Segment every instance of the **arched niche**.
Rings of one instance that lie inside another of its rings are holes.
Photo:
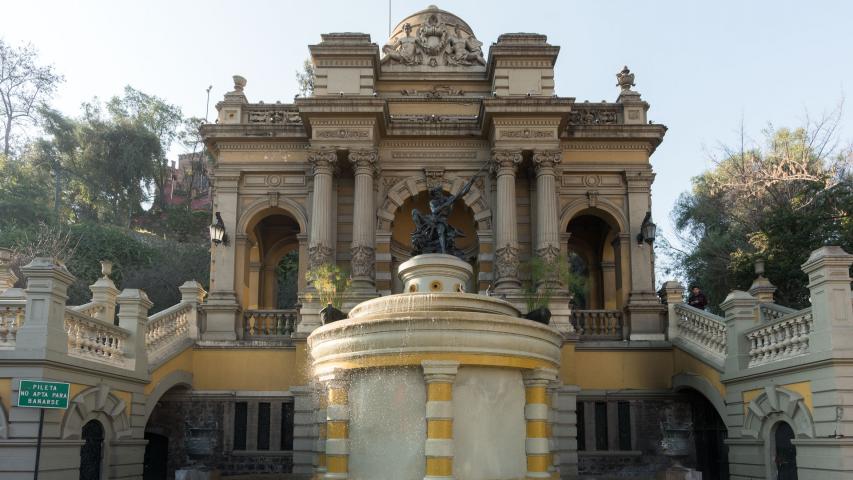
[[[770,436],[773,425],[780,421],[785,421],[791,426],[797,438],[815,438],[815,427],[811,412],[806,405],[802,395],[787,389],[771,385],[764,388],[764,392],[749,403],[742,431],[744,437],[762,440],[767,440]]]
[[[564,226],[567,240],[567,252],[581,258],[586,268],[584,272],[576,272],[586,277],[586,283],[584,309],[597,310],[601,309],[612,310],[621,309],[625,304],[626,267],[625,248],[619,244],[622,240],[621,222],[607,211],[599,208],[587,207],[574,212]]]
[[[112,393],[110,387],[105,384],[100,384],[81,392],[70,401],[69,408],[65,413],[61,426],[61,438],[77,440],[81,438],[82,427],[90,420],[98,420],[105,429],[107,442],[131,437],[132,431],[127,411],[129,407],[124,400],[119,398]]]

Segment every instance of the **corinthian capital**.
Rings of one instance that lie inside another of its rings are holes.
[[[542,170],[552,170],[555,166],[561,162],[561,152],[558,150],[536,150],[533,154],[532,159],[537,171]]]
[[[350,150],[348,154],[348,159],[352,164],[356,174],[370,174],[372,175],[378,173],[378,153],[376,149],[364,149],[362,150]]]
[[[510,174],[514,174],[517,166],[522,161],[522,152],[519,150],[502,150],[496,149],[492,151],[490,170],[499,175]]]
[[[333,149],[321,149],[317,150],[313,150],[308,153],[308,161],[312,166],[314,176],[320,173],[332,174],[337,162],[337,152]]]

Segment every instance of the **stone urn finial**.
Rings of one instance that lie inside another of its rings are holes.
[[[755,273],[759,278],[763,278],[765,271],[765,260],[762,258],[758,258],[757,260],[756,258],[754,265]]]
[[[101,262],[100,260],[101,268],[101,273],[103,278],[109,278],[112,272],[113,264],[113,262],[108,260],[102,260]]]
[[[12,258],[12,250],[7,248],[0,248],[0,265],[4,265],[10,263]]]
[[[243,77],[239,75],[235,75],[231,78],[233,78],[234,86],[234,90],[237,92],[243,92],[244,88],[245,87],[247,82],[246,78]]]
[[[620,87],[623,92],[630,91],[631,87],[635,86],[634,82],[635,76],[633,73],[631,73],[628,67],[624,66],[620,72],[616,74],[618,83],[617,85]]]

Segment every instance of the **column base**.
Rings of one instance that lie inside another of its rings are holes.
[[[240,310],[240,306],[237,302],[235,292],[221,291],[215,291],[210,293],[205,303],[201,306],[206,315],[206,320],[205,331],[201,333],[202,340],[221,340],[232,341],[237,339],[238,319],[238,314]]]
[[[660,303],[654,291],[639,291],[630,293],[627,309],[630,331],[629,341],[665,341],[664,316],[667,308]]]

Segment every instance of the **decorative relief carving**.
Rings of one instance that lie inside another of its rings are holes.
[[[337,154],[335,150],[331,149],[325,150],[315,150],[308,153],[308,161],[312,167],[312,173],[315,175],[319,173],[323,173],[332,174],[337,162]]]
[[[269,204],[271,207],[275,207],[279,205],[279,200],[280,196],[279,192],[275,191],[273,191],[268,193],[269,200]]]
[[[406,96],[415,96],[422,95],[427,98],[441,98],[445,96],[462,96],[465,94],[464,90],[454,88],[453,86],[447,85],[435,85],[431,90],[422,92],[415,90],[407,90],[405,89],[401,90],[401,95]]]
[[[280,124],[303,125],[302,119],[299,115],[298,110],[283,110],[272,107],[270,108],[260,108],[248,110],[248,123],[253,124]]]
[[[537,249],[535,253],[540,258],[547,264],[554,264],[557,260],[560,254],[560,250],[557,246],[550,244],[549,244]]]
[[[551,130],[539,130],[523,129],[521,130],[501,130],[501,137],[504,138],[553,138],[555,133]]]
[[[378,152],[374,149],[366,149],[362,150],[350,150],[348,155],[349,161],[353,164],[356,174],[376,174],[378,171],[377,159],[378,161]]]
[[[363,138],[367,138],[370,136],[370,132],[366,130],[335,129],[330,129],[326,130],[320,130],[315,133],[316,138],[334,138],[338,139]]]
[[[270,175],[266,177],[266,184],[270,186],[277,186],[281,184],[282,180],[281,176],[277,175]]]
[[[495,251],[495,264],[499,279],[512,278],[518,278],[519,255],[519,248],[508,244]]]
[[[561,152],[557,150],[550,151],[534,151],[532,159],[535,166],[539,169],[551,169],[561,162]]]
[[[316,244],[309,247],[308,251],[309,255],[309,269],[315,269],[325,264],[329,264],[333,262],[333,254],[334,252],[332,248],[322,244]]]
[[[614,125],[618,123],[618,116],[619,106],[610,107],[580,108],[569,113],[568,122],[569,125]]]
[[[480,116],[474,115],[439,115],[431,114],[429,115],[391,115],[390,120],[397,122],[424,123],[438,123],[461,122],[476,122]]]
[[[355,245],[351,247],[351,253],[352,275],[356,277],[365,277],[374,278],[375,274],[375,250],[371,247],[363,245]]]
[[[473,159],[477,158],[477,152],[470,151],[466,152],[446,152],[424,151],[395,151],[390,155],[395,159]]]
[[[598,192],[598,191],[589,191],[587,192],[588,202],[589,207],[593,208],[597,206],[599,193]]]
[[[382,50],[385,55],[381,60],[382,64],[398,64],[410,66],[427,65],[431,67],[446,66],[457,66],[486,65],[482,49],[482,43],[469,31],[463,31],[459,24],[452,26],[447,24],[443,18],[447,18],[452,21],[453,17],[437,10],[431,13],[422,24],[418,25],[417,31],[412,35],[413,27],[409,22],[403,25],[403,34],[395,33],[390,42],[383,46]]]
[[[586,175],[583,179],[585,185],[592,187],[595,187],[601,184],[601,180],[600,176],[596,175]]]
[[[425,167],[424,170],[425,179],[428,190],[436,187],[440,187],[443,185],[445,178],[445,168],[439,168]]]
[[[494,173],[502,174],[505,173],[514,173],[517,166],[522,160],[522,152],[519,150],[492,150],[492,162],[489,169]]]

